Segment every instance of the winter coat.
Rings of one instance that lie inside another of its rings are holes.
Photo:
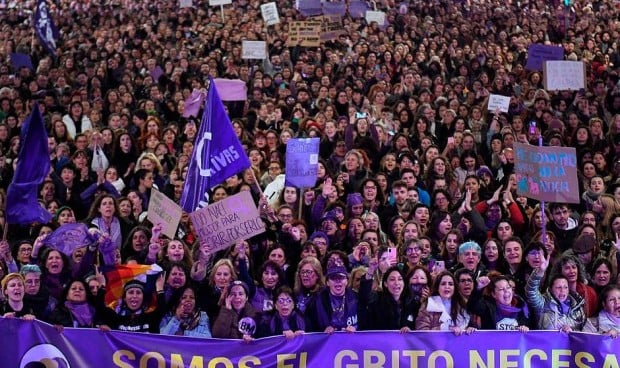
[[[511,317],[499,319],[496,301],[493,299],[483,297],[479,290],[474,289],[467,303],[467,309],[469,313],[480,317],[480,324],[479,328],[485,330],[513,330],[515,325],[520,326],[526,326],[530,327],[530,318],[528,309],[526,304],[521,298],[516,295],[514,297],[514,307],[518,308],[518,313]]]
[[[419,304],[412,299],[401,296],[401,301],[397,302],[390,293],[385,291],[377,292],[372,292],[373,279],[367,281],[366,277],[362,277],[360,284],[360,304],[367,309],[361,324],[363,330],[399,330],[404,327],[408,327],[412,330],[414,329],[417,312],[419,308]]]
[[[258,329],[257,337],[281,336],[284,331],[283,324],[283,320],[277,312],[272,312],[264,315],[259,324]],[[295,309],[288,317],[289,328],[287,330],[293,331],[305,330],[305,323],[303,315]]]
[[[331,305],[329,288],[325,288],[318,293],[310,302],[306,310],[305,317],[306,331],[311,332],[323,332],[327,327],[332,326],[336,330],[343,330],[347,327],[352,326],[358,329],[358,295],[351,289],[347,288],[345,292],[345,304],[344,308],[346,324],[341,326],[333,326],[332,319],[333,309]]]
[[[181,321],[172,314],[165,315],[160,324],[160,334],[169,335],[178,335],[202,338],[210,338],[212,337],[209,324],[209,319],[207,313],[201,310],[198,317],[199,319],[197,324],[191,329],[183,329],[181,325]]]
[[[451,327],[457,326],[463,329],[469,327],[471,318],[467,310],[460,308],[456,321],[453,320],[449,312],[445,307],[440,296],[431,296],[422,304],[416,320],[416,330],[434,330],[449,331]]]
[[[243,333],[239,331],[239,324],[242,319],[248,317],[254,321],[255,325],[254,333],[256,330],[256,321],[257,313],[248,300],[243,308],[238,312],[233,309],[229,309],[224,307],[220,309],[218,316],[213,325],[212,334],[214,338],[237,339],[243,339]]]
[[[526,295],[528,303],[533,309],[534,316],[537,320],[538,328],[546,330],[557,330],[566,325],[570,326],[574,330],[582,330],[586,321],[585,309],[585,301],[579,294],[571,292],[569,295],[570,305],[567,313],[563,313],[558,300],[548,291],[543,294],[539,291],[542,278],[536,271],[531,273],[526,285]]]

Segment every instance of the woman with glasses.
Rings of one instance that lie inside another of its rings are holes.
[[[305,326],[305,322],[302,313],[297,310],[292,288],[285,286],[281,286],[275,292],[273,298],[273,303],[274,309],[271,313],[264,315],[258,327],[257,337],[263,337],[283,335],[287,339],[291,339],[304,334]]]
[[[530,317],[526,303],[520,297],[515,294],[513,282],[506,276],[493,272],[487,276],[478,279],[477,287],[472,293],[467,303],[467,309],[470,314],[474,314],[480,317],[480,329],[487,330],[517,330],[521,332],[525,332],[529,331],[530,325]]]

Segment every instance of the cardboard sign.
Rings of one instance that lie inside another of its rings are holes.
[[[565,147],[541,147],[518,143],[514,143],[515,157],[515,171],[517,179],[517,194],[541,201],[569,203],[580,203],[580,197],[577,173],[577,160],[575,148]]]
[[[243,40],[242,43],[242,59],[265,59],[267,56],[266,45],[266,41],[251,41]]]
[[[304,47],[318,47],[320,44],[320,35],[322,28],[322,21],[297,21],[295,22],[291,22],[289,28],[289,36],[287,40],[287,46],[293,47],[297,45]]]
[[[488,110],[493,112],[497,109],[499,109],[499,111],[507,113],[509,109],[510,100],[511,98],[507,96],[498,95],[494,94],[490,94],[488,102]]]
[[[295,139],[291,138],[287,143],[286,148],[286,168],[285,172],[287,184],[298,188],[310,188],[315,187],[318,169],[319,138],[299,138]]]
[[[262,4],[260,8],[262,17],[266,25],[272,25],[280,23],[279,13],[275,2],[269,2],[271,3]]]
[[[527,61],[525,67],[528,70],[538,71],[542,71],[544,62],[550,60],[563,60],[564,55],[564,51],[563,47],[559,46],[554,46],[538,44],[531,44],[528,48],[527,57]]]
[[[175,237],[178,225],[182,214],[182,210],[180,206],[160,192],[155,189],[152,189],[147,212],[147,219],[154,224],[163,224],[162,233],[171,239]]]
[[[232,4],[232,0],[209,0],[209,5],[211,6],[215,6]]]
[[[244,240],[265,232],[265,227],[249,191],[243,191],[239,193],[212,204],[204,208],[189,214],[196,233],[201,241],[207,244],[211,253],[224,249],[233,244],[238,240]]]
[[[344,29],[342,21],[342,17],[338,15],[324,15],[322,21],[322,31],[320,35],[320,39],[324,42],[326,41],[338,39],[340,35],[346,34],[346,30]]]
[[[375,23],[376,21],[379,26],[383,26],[385,23],[386,16],[385,12],[379,11],[375,11],[367,10],[365,16],[365,18],[368,24],[369,24],[374,21]]]
[[[550,91],[555,90],[578,90],[586,87],[586,71],[585,64],[580,61],[545,61],[543,71],[545,89]]]
[[[193,0],[179,0],[179,8],[186,8],[193,7]]]

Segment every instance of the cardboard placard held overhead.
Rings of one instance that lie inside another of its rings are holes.
[[[226,198],[210,205],[204,208],[189,214],[196,233],[201,241],[207,244],[211,253],[224,249],[233,244],[238,240],[245,240],[259,234],[265,232],[265,226],[263,221],[249,191],[241,191],[240,193]]]
[[[386,16],[385,12],[379,11],[375,11],[367,10],[365,16],[365,18],[368,24],[369,24],[374,21],[375,23],[376,21],[379,26],[383,26],[385,24]]]
[[[242,43],[242,59],[265,59],[267,56],[266,45],[266,41],[253,41],[243,40]]]
[[[321,41],[337,40],[340,35],[346,34],[346,31],[343,26],[342,17],[338,15],[324,15],[322,21],[322,31],[320,37]]]
[[[262,4],[260,8],[262,17],[266,25],[272,25],[280,23],[279,13],[275,2],[269,2],[271,3]]]
[[[232,0],[209,0],[209,5],[211,6],[215,6],[232,4]]]
[[[319,138],[292,138],[287,142],[286,153],[286,169],[285,171],[287,184],[298,188],[312,188],[316,183],[318,166]]]
[[[501,95],[494,94],[490,94],[488,101],[488,106],[487,110],[490,111],[494,111],[497,109],[502,112],[507,113],[509,109],[510,101],[510,97]]]
[[[586,87],[586,67],[584,62],[580,61],[563,61],[545,61],[543,69],[543,81],[545,89],[549,91],[558,90],[578,90]]]
[[[322,27],[322,21],[297,21],[295,22],[291,22],[289,26],[289,36],[287,40],[287,46],[293,47],[297,45],[304,47],[318,47],[320,44],[320,35]]]
[[[193,7],[193,0],[179,0],[179,8],[181,9],[186,8]]]
[[[162,233],[172,240],[175,237],[178,225],[182,214],[182,210],[180,206],[163,194],[155,189],[152,189],[147,212],[147,219],[155,225],[160,223],[163,226]]]
[[[528,70],[542,71],[544,62],[552,60],[563,60],[564,54],[564,50],[562,46],[557,46],[537,44],[531,44],[528,48],[527,57],[527,61],[525,67]]]

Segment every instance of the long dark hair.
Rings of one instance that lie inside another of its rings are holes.
[[[458,291],[458,281],[455,276],[451,272],[446,270],[437,275],[433,284],[431,292],[431,296],[439,296],[439,288],[443,277],[448,276],[453,281],[454,287],[454,291],[451,297],[451,305],[450,314],[451,318],[454,323],[457,321],[459,314],[463,315],[464,311],[466,311],[466,304],[464,300]]]

